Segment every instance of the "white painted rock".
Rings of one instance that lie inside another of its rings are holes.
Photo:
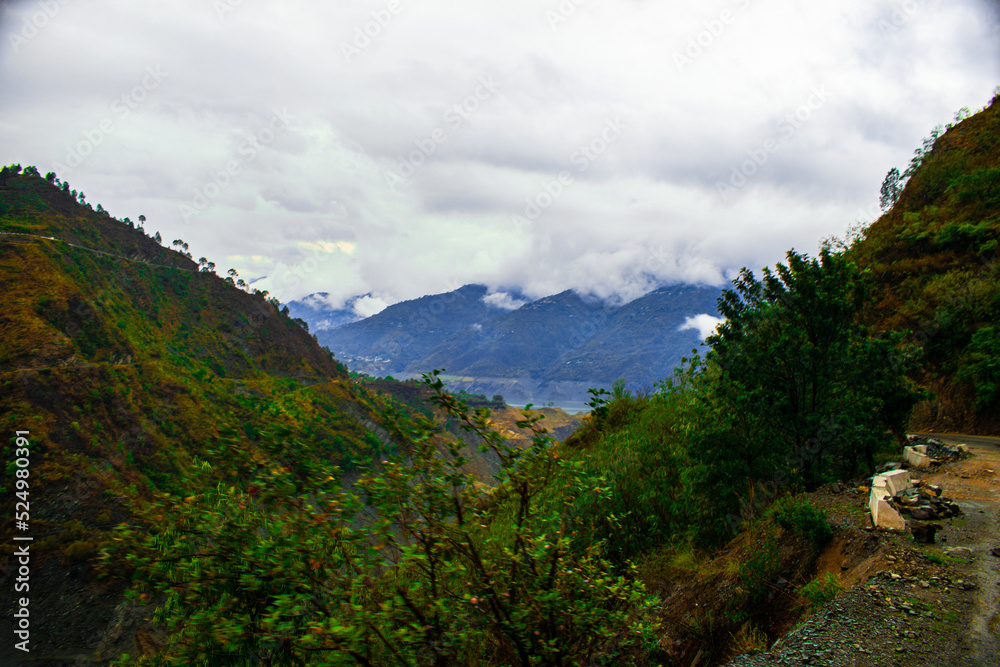
[[[878,476],[884,478],[886,488],[890,491],[890,495],[894,496],[911,486],[910,473],[906,470],[896,470],[883,473]]]
[[[904,531],[906,527],[905,521],[898,511],[889,504],[887,499],[891,496],[888,490],[885,486],[880,487],[873,486],[871,492],[869,503],[870,511],[874,527],[891,530]]]
[[[904,448],[904,458],[911,467],[919,468],[929,466],[934,460],[925,454],[917,452],[913,447],[908,446]]]

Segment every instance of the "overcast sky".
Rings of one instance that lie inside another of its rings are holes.
[[[285,301],[325,291],[333,308],[358,295],[372,294],[357,305],[366,316],[389,303],[476,282],[537,297],[571,288],[613,299],[631,299],[665,282],[724,283],[742,266],[757,268],[781,260],[787,248],[814,253],[821,239],[877,214],[878,189],[889,167],[904,167],[923,137],[962,107],[983,108],[1000,82],[1000,19],[997,2],[982,0],[568,0],[311,2],[302,0],[51,0],[4,3],[0,63],[0,159],[53,171],[119,218],[146,215],[149,233],[159,230],[166,242],[180,237],[223,270],[233,267]]]

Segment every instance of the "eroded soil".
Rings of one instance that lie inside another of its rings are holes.
[[[965,514],[942,522],[935,545],[918,544],[908,535],[872,531],[867,512],[867,493],[857,488],[813,494],[813,502],[826,508],[836,528],[836,538],[817,562],[818,573],[835,572],[847,590],[780,639],[769,651],[753,656],[742,656],[728,663],[735,667],[790,665],[937,667],[1000,667],[1000,558],[991,554],[1000,544],[1000,439],[936,435],[941,441],[969,444],[973,457],[925,470],[910,471],[912,476],[943,487],[944,494],[957,502]]]

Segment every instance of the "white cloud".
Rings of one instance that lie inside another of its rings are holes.
[[[386,308],[389,304],[383,299],[366,295],[359,298],[354,302],[353,307],[354,312],[362,318],[367,318],[380,312]]]
[[[553,28],[546,12],[559,10],[558,2],[408,3],[349,62],[342,50],[385,4],[380,0],[341,4],[304,0],[240,3],[221,17],[206,1],[95,0],[60,4],[59,12],[23,44],[0,43],[0,140],[6,161],[38,165],[43,173],[85,151],[81,164],[59,175],[118,217],[147,215],[146,229],[189,242],[195,256],[232,257],[236,269],[284,301],[323,291],[335,306],[370,293],[386,304],[475,282],[541,296],[571,288],[625,301],[665,281],[722,283],[743,265],[755,268],[778,261],[789,247],[812,253],[821,238],[842,232],[874,201],[888,168],[905,166],[921,138],[960,107],[985,105],[1000,77],[997,4],[983,0],[845,0],[838,2],[731,0],[585,3]],[[39,5],[8,2],[0,35],[18,34]],[[717,190],[743,169],[754,173],[725,201]],[[150,66],[166,73],[157,86],[143,86]],[[401,183],[388,176],[410,173]]]
[[[690,330],[697,330],[701,339],[704,340],[709,336],[715,333],[718,326],[726,320],[707,314],[700,314],[695,316],[686,318],[685,323],[679,327],[679,331]]]
[[[516,299],[510,294],[506,292],[494,292],[483,297],[483,301],[488,305],[499,309],[511,311],[519,308],[528,302],[524,300]]]

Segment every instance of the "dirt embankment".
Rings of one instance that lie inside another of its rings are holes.
[[[961,516],[941,521],[936,544],[916,544],[910,535],[872,531],[866,508],[867,494],[856,489],[814,493],[811,500],[827,509],[836,528],[836,538],[817,561],[817,574],[834,573],[845,586],[845,592],[797,626],[762,654],[739,657],[727,664],[733,667],[759,667],[778,665],[825,665],[831,667],[903,666],[908,667],[1000,667],[1000,558],[991,552],[1000,546],[1000,439],[935,434],[936,438],[955,444],[969,444],[973,457],[925,470],[912,471],[913,476],[943,487],[945,493],[964,510]]]

